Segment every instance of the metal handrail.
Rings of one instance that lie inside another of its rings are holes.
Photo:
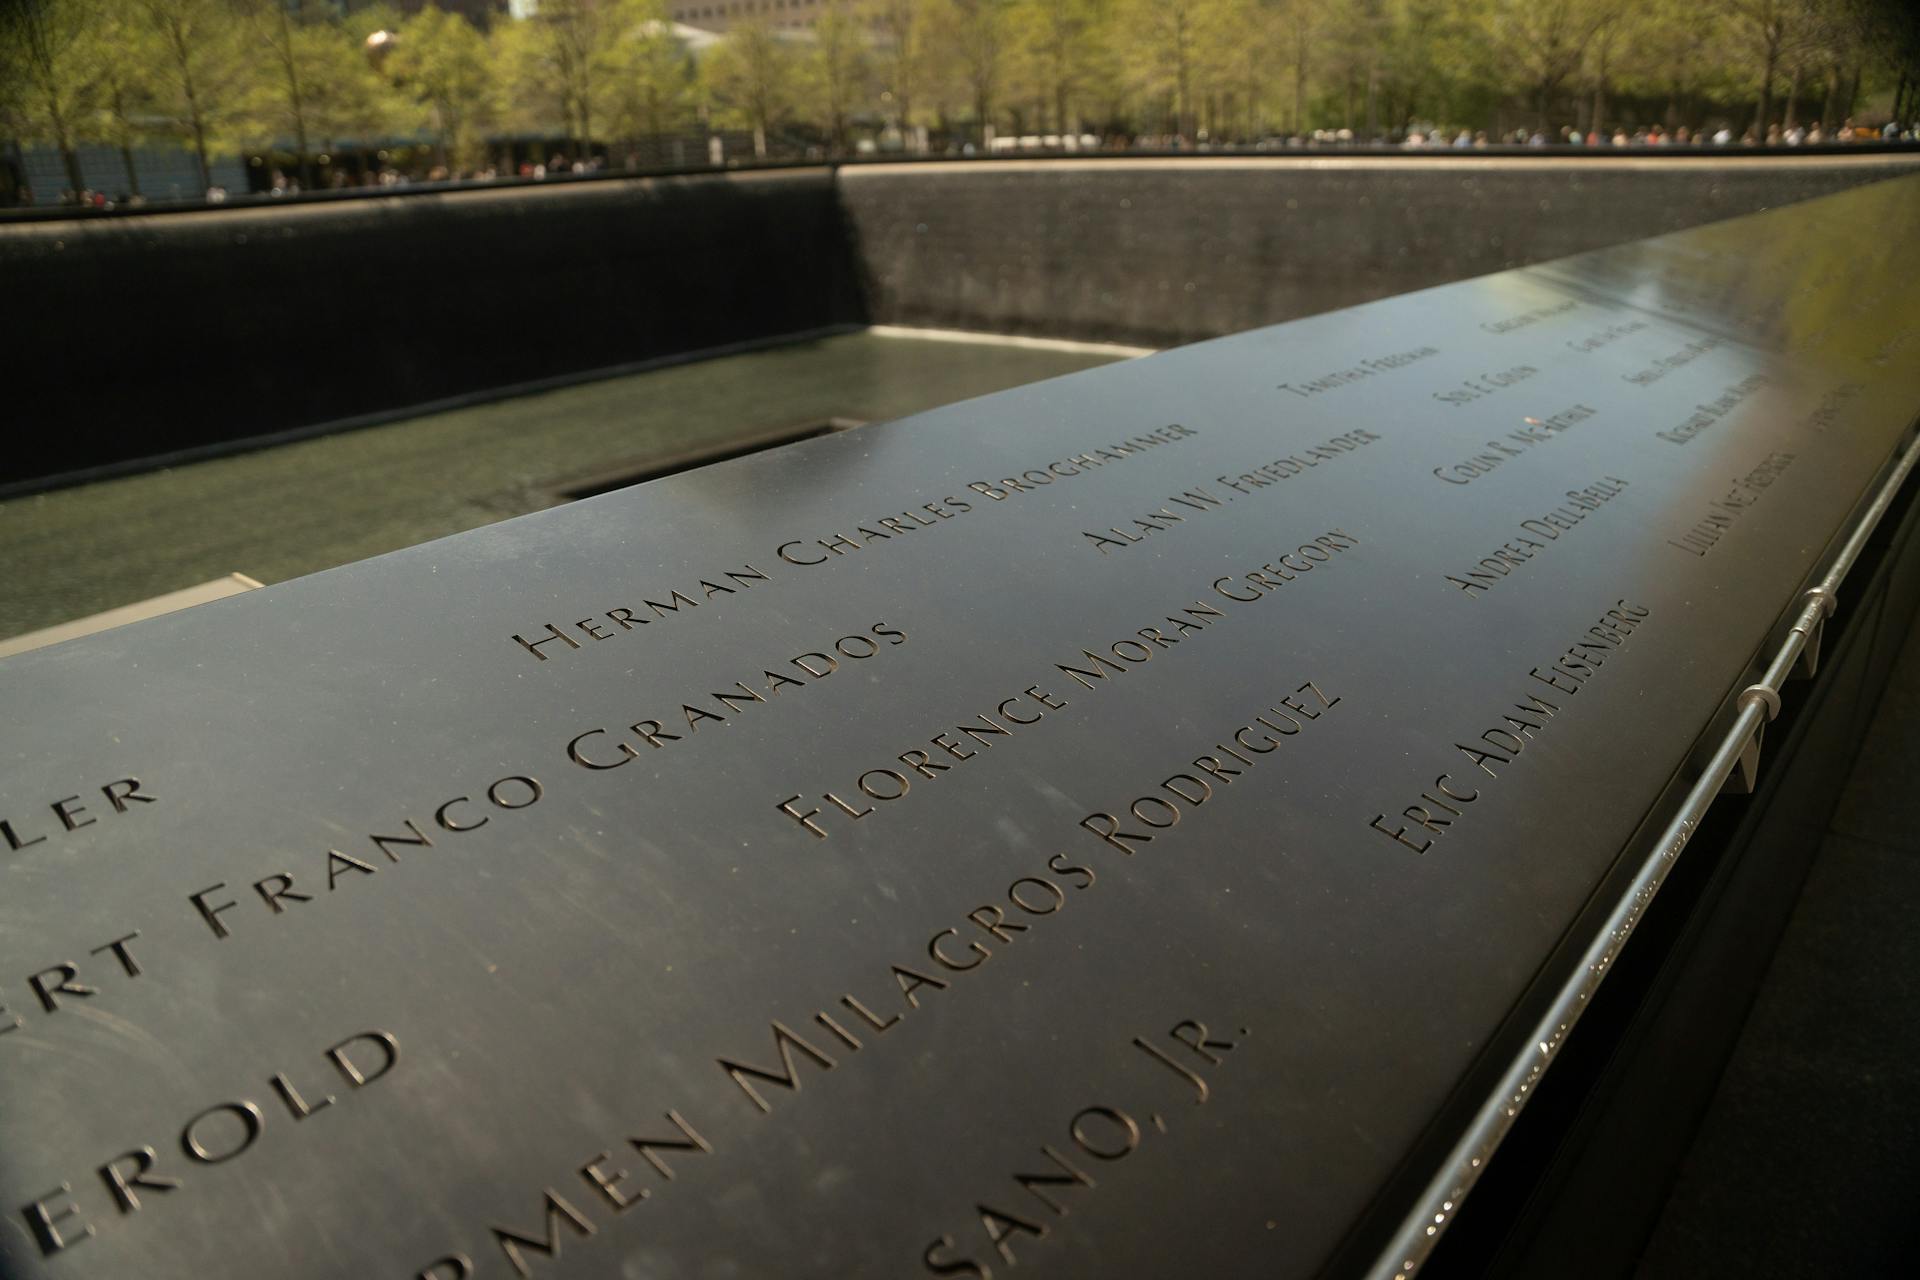
[[[1527,1048],[1513,1061],[1367,1274],[1369,1280],[1410,1280],[1426,1261],[1568,1037],[1715,799],[1731,784],[1748,791],[1756,779],[1762,730],[1781,710],[1780,690],[1804,655],[1803,674],[1812,675],[1824,620],[1836,611],[1837,590],[1920,459],[1920,438],[1910,441],[1820,583],[1805,592],[1799,614],[1759,680],[1739,693],[1734,721],[1675,814],[1538,1024]]]

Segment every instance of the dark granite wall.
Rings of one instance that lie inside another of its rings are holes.
[[[862,318],[829,171],[597,182],[0,226],[0,276],[8,302],[0,333],[7,428],[0,484],[220,445],[530,382],[781,335]]]
[[[1920,158],[1872,156],[1722,159],[1395,158],[1114,160],[846,167],[840,173],[840,194],[863,268],[869,308],[875,322],[1167,345],[1230,333],[1759,210],[1915,170]],[[1834,228],[1834,235],[1873,235],[1873,228]]]
[[[1210,337],[1819,195],[1917,167],[1913,157],[1864,156],[1667,159],[1427,158],[1141,159],[885,164],[547,185],[0,225],[2,491],[402,413],[413,407],[837,325],[876,322],[1166,345]]]

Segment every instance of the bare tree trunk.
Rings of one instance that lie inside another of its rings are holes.
[[[45,26],[45,15],[29,7],[26,12],[25,44],[29,63],[38,73],[39,87],[45,98],[56,141],[65,166],[74,200],[78,202],[85,185],[70,127],[60,104],[59,86],[55,82],[57,55],[53,47],[55,37]]]
[[[1803,74],[1801,66],[1796,62],[1790,80],[1784,109],[1783,130],[1790,130],[1795,127],[1799,93]]]
[[[205,122],[199,103],[192,74],[190,59],[183,34],[177,26],[169,26],[167,34],[173,55],[179,66],[182,78],[182,89],[185,94],[189,120],[203,193],[212,187],[210,163],[208,158]]]
[[[122,86],[117,82],[112,85],[112,108],[119,140],[119,146],[128,184],[129,195],[137,196],[141,194],[137,172],[129,139],[130,134],[124,100]]]
[[[1293,118],[1290,131],[1295,132],[1304,131],[1304,101],[1307,71],[1307,34],[1304,27],[1298,32],[1295,47]]]
[[[195,140],[195,152],[203,189],[208,189],[212,186],[210,166],[207,150],[204,123],[195,111],[193,119],[193,129]]]
[[[313,173],[310,160],[302,90],[294,47],[290,13],[284,4],[275,5],[278,12],[284,51],[282,64],[288,80],[289,102],[293,120],[298,157],[297,168],[304,189],[311,189],[313,185]]]
[[[80,203],[85,184],[77,152],[71,143],[63,140],[60,145],[60,149],[75,204]]]
[[[1177,130],[1183,138],[1191,138],[1194,131],[1192,116],[1193,111],[1190,84],[1190,58],[1186,27],[1187,21],[1184,9],[1176,19],[1176,52],[1177,56],[1176,79],[1178,120]]]
[[[54,125],[57,142],[67,174],[74,201],[79,202],[85,184],[78,155],[63,113],[59,108],[56,94],[49,89],[48,100],[50,116]]]
[[[1762,82],[1757,106],[1758,112],[1754,129],[1756,141],[1764,144],[1773,109],[1773,83],[1778,61],[1778,40],[1769,40],[1764,61]]]

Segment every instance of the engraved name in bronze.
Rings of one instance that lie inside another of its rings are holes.
[[[1417,853],[1425,853],[1439,838],[1452,834],[1457,823],[1486,793],[1484,779],[1502,779],[1527,749],[1566,710],[1566,700],[1580,693],[1651,614],[1649,608],[1620,600],[1549,664],[1532,668],[1527,678],[1554,691],[1551,698],[1530,686],[1510,708],[1497,713],[1498,724],[1465,741],[1456,741],[1453,748],[1479,776],[1470,774],[1464,779],[1444,771],[1394,818],[1380,812],[1367,823],[1369,829]]]

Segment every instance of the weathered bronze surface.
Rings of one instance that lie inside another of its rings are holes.
[[[0,663],[0,1189],[0,1273],[22,1276],[689,1276],[1310,1274],[1349,1238],[1394,1174],[1437,1162],[1474,1065],[1514,1051],[1515,1014],[1732,690],[1873,485],[1920,408],[1920,178],[1205,344],[711,467]]]

